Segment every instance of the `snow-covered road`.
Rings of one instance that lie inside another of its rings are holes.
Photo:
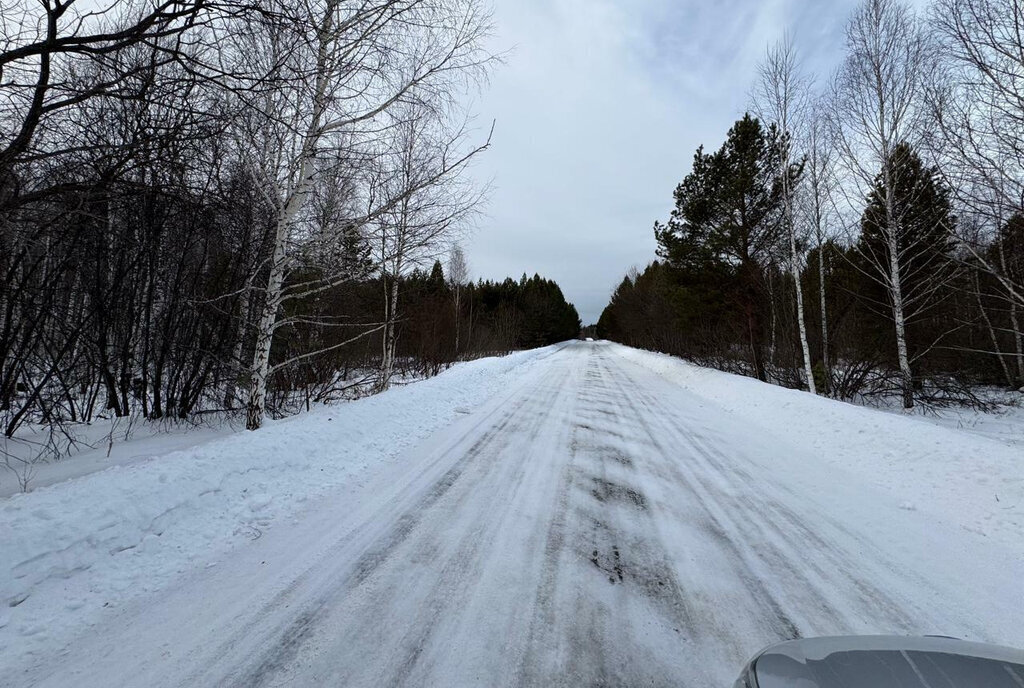
[[[292,523],[279,525],[217,565],[184,575],[173,586],[120,607],[52,657],[42,654],[0,676],[0,684],[51,686],[317,685],[380,686],[727,686],[752,652],[773,641],[799,636],[844,633],[934,633],[1024,645],[1024,563],[1016,550],[900,507],[893,497],[809,454],[804,445],[784,439],[802,433],[798,423],[770,433],[627,358],[611,345],[576,343],[550,352],[498,395],[350,490],[314,502]]]

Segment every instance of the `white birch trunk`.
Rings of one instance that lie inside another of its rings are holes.
[[[820,167],[824,161],[819,145],[820,132],[816,129],[812,132],[810,164],[811,162],[812,208],[815,235],[818,252],[818,270],[819,286],[818,293],[821,322],[821,352],[825,386],[821,393],[831,394],[832,378],[829,356],[829,340],[825,259],[825,224],[822,198],[825,181]]]
[[[273,259],[266,289],[266,296],[259,322],[251,372],[249,400],[247,407],[247,430],[254,431],[260,428],[264,419],[272,342],[276,327],[282,287],[285,273],[285,265],[287,250],[287,226],[281,217],[279,221]]]
[[[1022,333],[1018,313],[1018,308],[1016,294],[1011,293],[1010,298],[1010,318],[1015,340],[1017,371],[1017,384],[1024,386],[1024,336]],[[999,240],[997,244],[999,249],[1000,267],[1003,275],[1007,275],[1007,266],[1004,247],[1003,240]]]
[[[808,341],[798,253],[797,248],[794,217],[789,177],[790,169],[790,157],[788,153],[788,142],[786,142],[786,153],[783,157],[783,186],[785,219],[787,226],[790,254],[790,269],[794,282],[797,310],[798,328],[803,357],[804,369],[808,391],[813,394],[817,394],[816,385],[814,380]]]
[[[387,317],[384,330],[381,375],[379,386],[379,391],[385,391],[389,389],[394,370],[396,347],[396,327],[399,286],[397,276],[393,276],[391,285],[385,285],[386,292],[385,297],[387,305]]]
[[[791,270],[795,285],[798,325],[804,363],[804,371],[806,376],[808,391],[813,394],[817,393],[815,380],[814,380],[807,334],[807,330],[798,256],[796,246],[795,232],[790,222],[790,246]]]
[[[885,204],[886,214],[886,237],[889,256],[889,266],[888,285],[892,305],[903,406],[907,410],[914,408],[913,377],[909,359],[906,331],[905,306],[902,291],[897,222],[894,206],[891,164],[891,157],[886,150],[883,178],[886,196]]]
[[[286,189],[276,223],[274,253],[266,288],[266,296],[257,332],[251,375],[249,401],[247,407],[247,429],[253,431],[261,427],[265,413],[270,361],[273,339],[278,323],[278,312],[281,304],[282,290],[287,269],[288,247],[292,226],[305,204],[314,176],[314,161],[317,146],[323,135],[321,127],[327,100],[327,89],[330,82],[327,67],[329,45],[333,23],[334,3],[328,3],[320,29],[316,68],[315,87],[312,99],[309,124],[304,133],[299,153],[292,166],[294,172],[293,181]]]

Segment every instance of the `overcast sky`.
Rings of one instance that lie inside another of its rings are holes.
[[[654,258],[653,222],[669,216],[673,190],[686,174],[698,144],[717,149],[733,121],[745,111],[757,64],[768,46],[789,30],[808,68],[825,78],[841,58],[844,22],[857,0],[495,0],[496,35],[493,42],[495,51],[511,50],[504,65],[497,67],[476,108],[481,124],[497,121],[493,147],[475,167],[474,175],[493,180],[494,188],[485,217],[465,247],[473,275],[490,279],[536,272],[556,280],[579,310],[584,324],[595,322],[614,288],[631,265],[641,267]]]

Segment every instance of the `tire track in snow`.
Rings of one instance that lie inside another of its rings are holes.
[[[784,504],[797,498],[790,492],[788,501],[773,497],[777,490],[790,491],[770,482],[755,483],[739,461],[740,457],[727,457],[703,433],[688,432],[672,421],[674,415],[650,391],[635,383],[635,391],[656,431],[651,435],[674,439],[679,445],[692,449],[687,455],[697,463],[691,467],[684,460],[674,463],[674,473],[698,494],[709,517],[708,533],[736,553],[754,590],[762,590],[769,601],[769,611],[784,608],[801,612],[799,624],[788,613],[784,615],[793,629],[779,628],[779,640],[795,632],[830,634],[854,632],[933,632],[944,627],[930,611],[905,598],[899,599],[871,584],[863,565],[876,566],[880,561],[884,567],[916,580],[924,590],[929,586],[922,578],[887,561],[871,544],[822,513],[801,517]],[[774,581],[797,581],[782,600],[758,578]],[[859,557],[837,547],[837,542],[861,544]],[[873,620],[873,625],[864,629],[864,620]]]
[[[481,519],[479,527],[463,535],[458,554],[449,561],[438,580],[445,584],[433,587],[427,603],[428,614],[420,613],[410,627],[412,641],[406,644],[414,649],[406,657],[398,671],[387,681],[387,685],[424,685],[424,681],[412,681],[417,661],[428,638],[436,632],[440,617],[445,614],[458,614],[461,600],[465,599],[469,586],[476,581],[481,564],[483,550],[494,542],[496,533],[506,521],[516,501],[515,496],[521,488],[529,458],[528,453],[522,452],[514,462],[501,462],[500,455],[492,458],[503,471],[491,481],[492,493],[486,502],[499,505],[486,519]],[[568,376],[567,372],[553,378],[546,378],[540,397],[530,397],[527,406],[530,410],[517,432],[506,436],[526,440],[525,445],[530,446],[536,441],[541,428],[548,421],[547,413],[558,405],[556,400],[565,393],[562,385]],[[453,506],[453,512],[462,504]],[[481,500],[481,495],[475,495],[477,500]]]
[[[474,578],[472,574],[479,565],[482,550],[492,541],[492,533],[504,519],[513,500],[508,498],[522,479],[527,456],[522,455],[511,461],[500,456],[511,439],[532,441],[561,392],[560,376],[545,378],[533,388],[523,391],[499,423],[487,429],[423,499],[400,515],[389,533],[357,562],[352,576],[340,586],[342,593],[319,603],[319,608],[337,616],[339,608],[349,608],[348,597],[355,596],[355,603],[368,602],[364,618],[353,614],[342,638],[330,639],[331,646],[320,650],[331,656],[343,651],[344,639],[355,639],[373,632],[368,626],[377,626],[381,607],[408,593],[401,584],[402,576],[382,574],[408,542],[414,553],[403,552],[402,560],[431,558],[437,566],[432,584],[416,606],[416,617],[406,621],[404,634],[388,639],[392,646],[388,665],[374,669],[366,666],[332,676],[342,684],[365,684],[366,679],[389,685],[418,685],[412,679],[440,619],[458,614],[457,604]],[[287,664],[294,663],[303,646],[325,621],[321,618],[300,617],[294,642],[285,641],[278,655],[261,666],[238,685],[275,685],[288,682]],[[439,510],[451,515],[449,521],[452,529],[463,527],[453,553],[447,554],[432,548],[431,533],[422,532],[421,524],[428,528],[446,520],[437,516]],[[467,510],[467,501],[485,502],[499,507],[485,515],[470,509],[470,516],[486,516],[482,518],[457,518]],[[484,491],[492,497],[484,500]]]
[[[390,550],[409,534],[416,524],[406,516],[421,514],[419,509],[439,500],[451,487],[475,455],[488,443],[500,440],[503,431],[528,399],[515,390],[506,405],[500,406],[481,418],[466,432],[450,441],[431,459],[416,467],[420,475],[427,475],[436,465],[452,461],[452,450],[479,432],[473,444],[465,454],[405,504],[392,530],[381,533],[381,522],[390,523],[396,518],[393,505],[385,505],[330,543],[326,549],[307,562],[284,589],[234,623],[235,632],[204,654],[209,659],[184,682],[194,685],[258,685],[286,666],[301,645],[307,641],[329,605],[334,601],[353,575],[365,578],[375,562],[379,564],[388,558]],[[284,618],[282,626],[281,610],[293,608]]]
[[[763,609],[759,619],[766,621],[777,639],[800,638],[805,631],[784,607],[790,606],[766,585],[762,571],[766,568],[764,560],[757,550],[761,540],[745,525],[763,520],[763,514],[747,509],[743,500],[733,500],[723,491],[710,486],[700,471],[689,469],[686,459],[701,461],[703,449],[693,442],[693,434],[681,431],[672,421],[673,414],[662,406],[646,389],[620,372],[617,376],[621,382],[624,398],[628,398],[640,421],[665,460],[660,464],[674,484],[686,491],[678,493],[680,498],[685,498],[687,492],[698,501],[704,517],[698,526],[707,537],[718,545],[731,561],[730,572],[737,574],[752,600]],[[800,580],[806,590],[817,596],[818,613],[835,616],[828,599],[807,581],[801,571],[791,565],[786,565],[787,573],[793,580]],[[672,460],[672,452],[665,442],[673,438],[678,446],[691,449],[680,460]],[[730,506],[744,514],[745,518],[731,518],[721,501],[730,501]],[[743,492],[744,499],[755,499],[756,488],[748,484]],[[774,563],[789,562],[785,558],[772,555]]]
[[[529,638],[515,685],[659,685],[677,674],[674,657],[645,648],[635,626],[635,617],[651,615],[672,654],[688,635],[697,632],[697,621],[658,538],[649,501],[637,482],[644,463],[606,444],[609,439],[627,439],[631,419],[622,417],[622,395],[608,379],[607,362],[590,350],[585,385],[578,398],[581,416],[574,424],[571,446],[572,458],[564,470],[556,514],[548,530],[543,571],[537,590]]]

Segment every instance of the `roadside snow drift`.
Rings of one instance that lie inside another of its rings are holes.
[[[1017,548],[1024,548],[1024,444],[987,438],[973,433],[942,427],[926,419],[831,400],[694,365],[672,357],[615,345],[615,353],[660,375],[735,416],[746,434],[761,437],[767,446],[775,436],[803,449],[827,467],[839,468],[891,493],[905,511],[920,510],[956,527]],[[822,465],[778,463],[778,470],[821,471]],[[1024,601],[1024,581],[1020,592]]]
[[[266,528],[301,509],[305,502],[357,478],[371,466],[388,461],[499,391],[549,351],[544,349],[461,364],[433,379],[390,390],[384,394],[276,422],[255,433],[244,432],[127,466],[117,466],[79,478],[0,501],[0,644],[6,655],[17,647],[30,651],[89,613],[162,588],[178,574],[205,563],[242,541],[259,538]]]

